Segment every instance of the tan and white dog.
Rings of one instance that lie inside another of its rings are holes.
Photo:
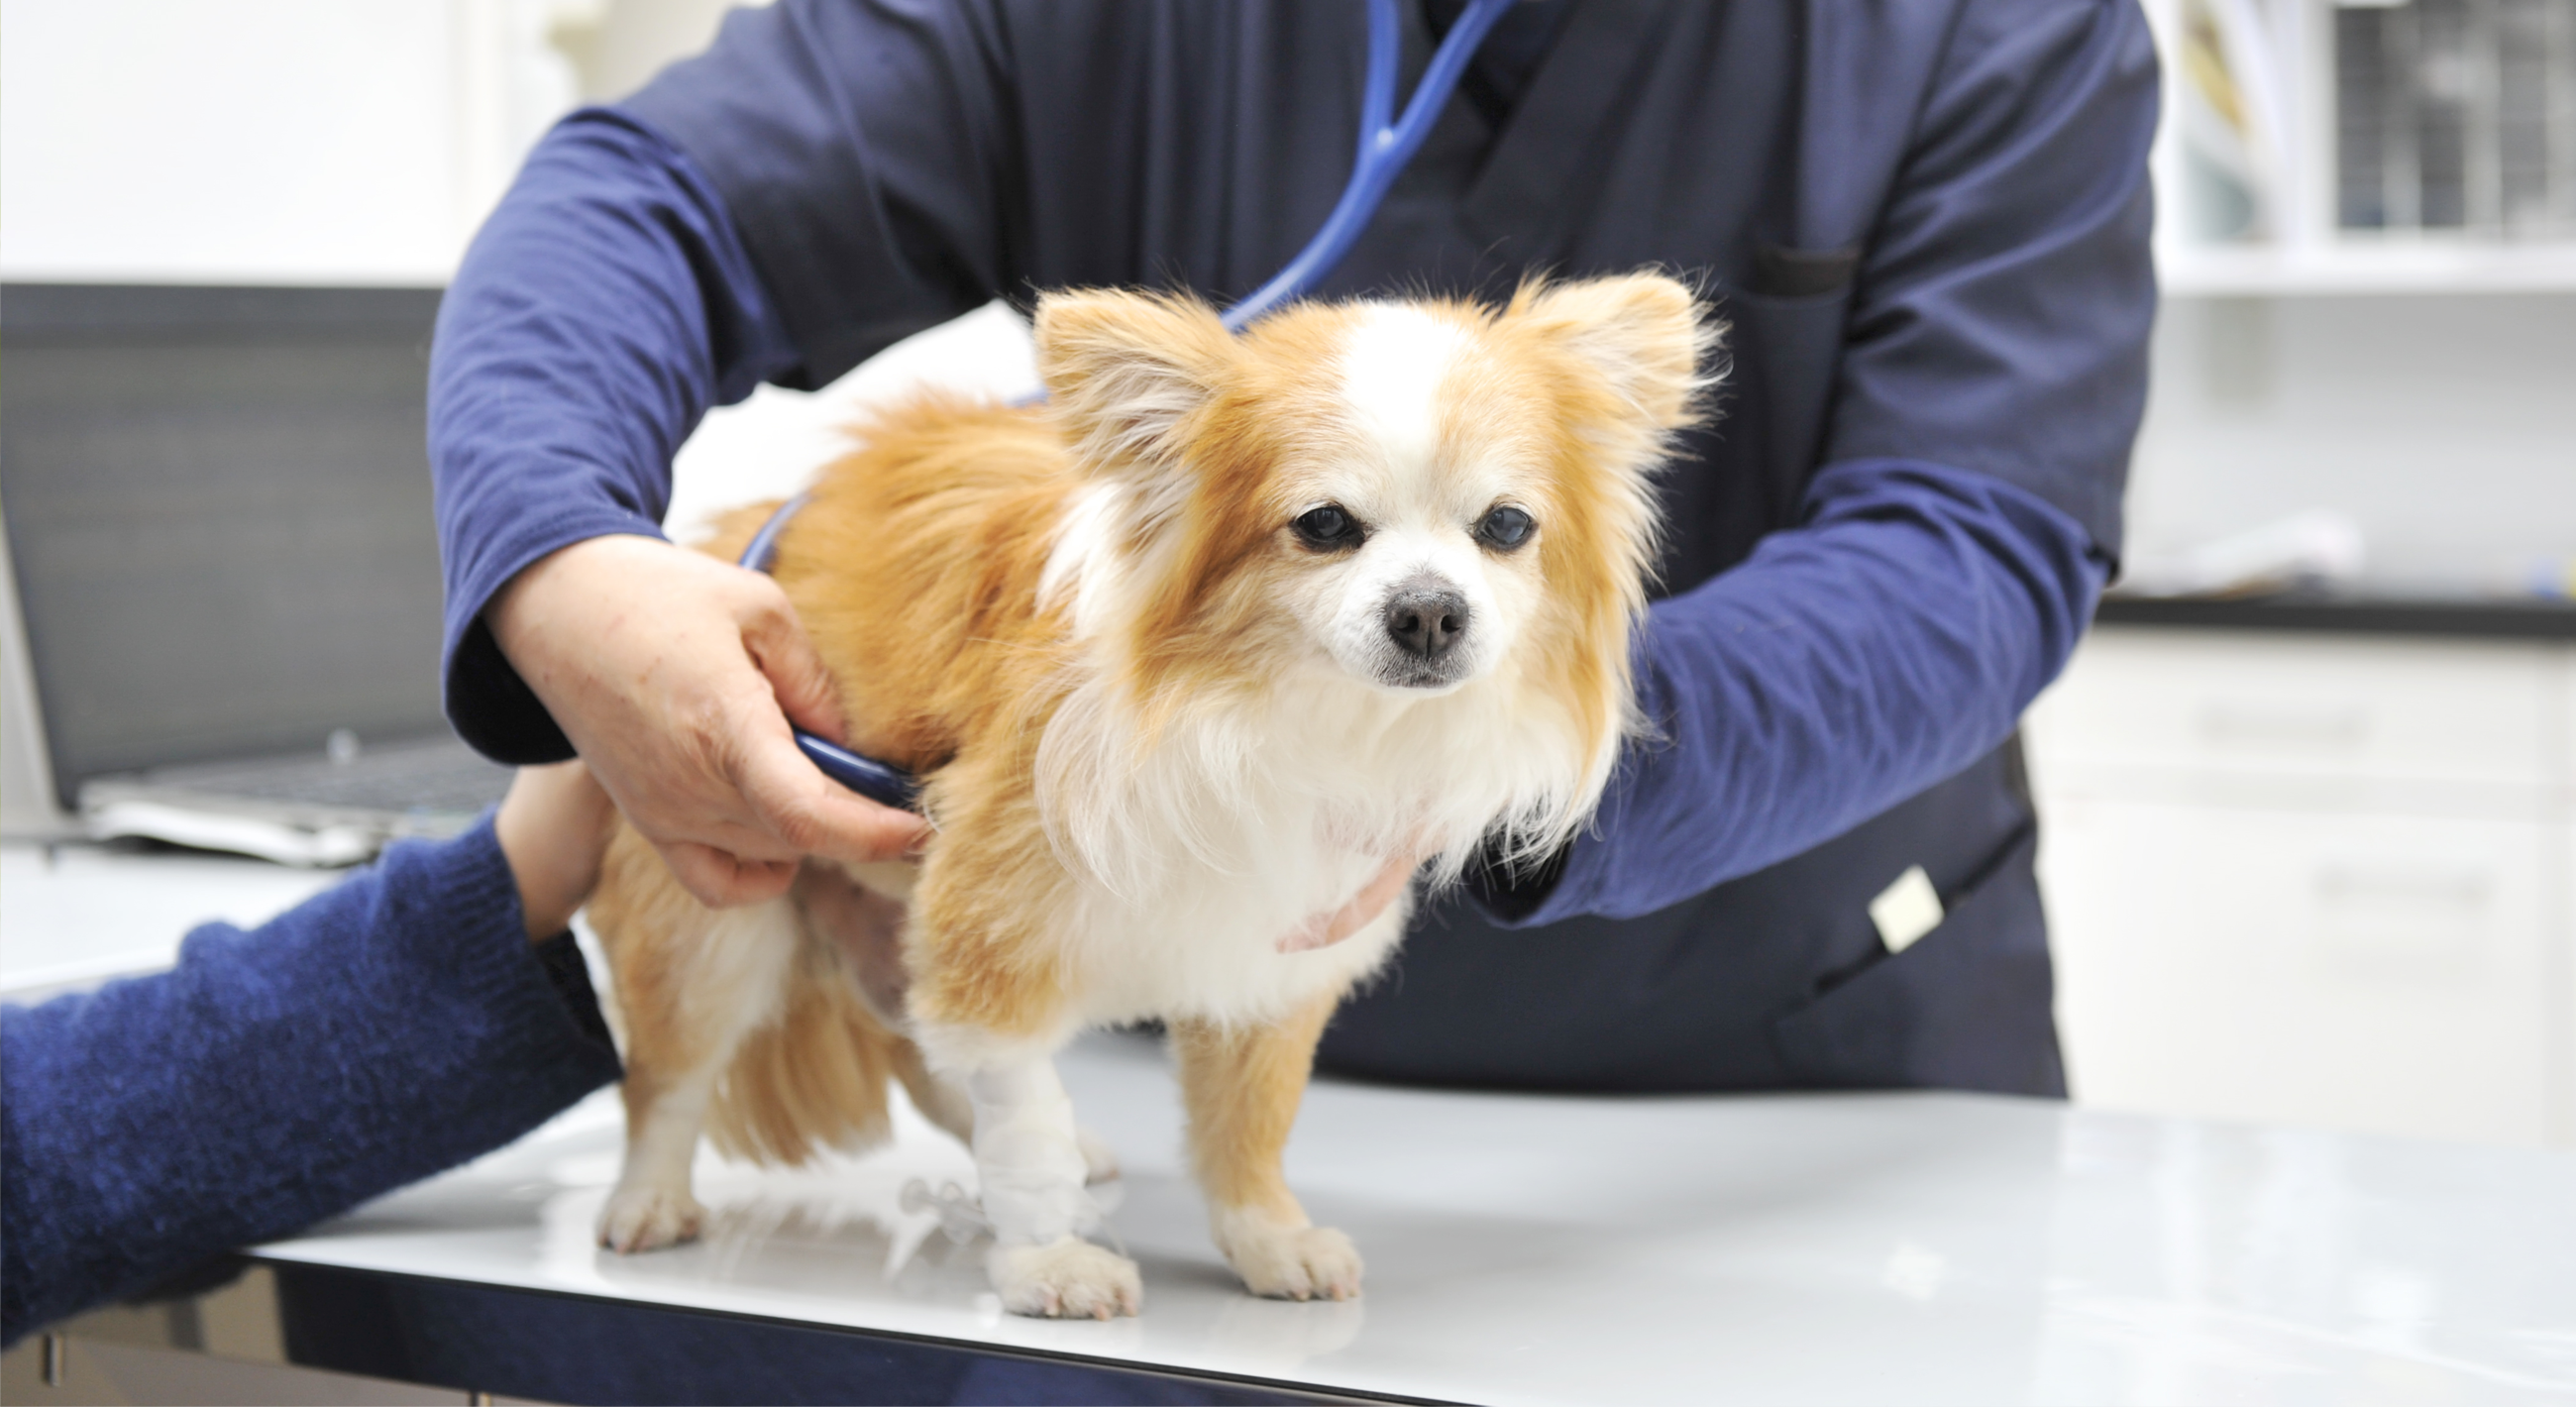
[[[1430,853],[1434,881],[1451,880],[1488,844],[1543,855],[1587,821],[1632,721],[1629,649],[1655,535],[1650,475],[1691,413],[1711,332],[1681,283],[1639,275],[1525,288],[1504,308],[1434,301],[1294,306],[1233,337],[1205,305],[1183,298],[1081,291],[1042,299],[1034,329],[1049,405],[1024,410],[924,395],[874,418],[784,533],[774,572],[836,677],[860,750],[920,772],[936,835],[917,867],[876,867],[856,878],[908,902],[903,1011],[873,1012],[843,952],[786,900],[724,912],[700,907],[631,830],[619,836],[591,916],[609,952],[627,1039],[628,1156],[599,1233],[617,1251],[649,1250],[698,1233],[689,1164],[702,1128],[728,1153],[787,1163],[884,1138],[888,1077],[973,1150],[995,1241],[988,1268],[1006,1307],[1024,1314],[1108,1317],[1140,1308],[1136,1266],[1083,1238],[1097,1218],[1084,1186],[1094,1167],[1051,1058],[1080,1029],[1157,1018],[1168,1024],[1216,1243],[1253,1292],[1343,1298],[1359,1291],[1362,1262],[1346,1236],[1313,1225],[1282,1179],[1281,1156],[1326,1018],[1399,942],[1405,902],[1331,947],[1282,938],[1349,903],[1396,856]],[[749,509],[707,547],[734,556],[766,513]]]

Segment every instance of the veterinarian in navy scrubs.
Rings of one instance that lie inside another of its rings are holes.
[[[2156,113],[2154,58],[2136,0],[1552,0],[1512,11],[1323,297],[1426,289],[1497,296],[1533,269],[1582,276],[1654,264],[1700,276],[1731,328],[1722,414],[1669,470],[1661,591],[1642,643],[1641,699],[1660,734],[1632,748],[1593,833],[1537,873],[1493,874],[1422,919],[1396,974],[1339,1016],[1321,1053],[1328,1069],[1423,1082],[1614,1090],[1933,1085],[2053,1095],[2063,1089],[2016,716],[2065,663],[2113,563],[2153,305],[2145,157]],[[767,582],[656,542],[672,453],[707,407],[769,382],[817,388],[892,341],[988,301],[1065,285],[1181,285],[1223,302],[1248,292],[1297,251],[1339,194],[1353,145],[1365,44],[1360,6],[1287,0],[788,0],[731,16],[710,52],[548,135],[470,253],[441,311],[430,428],[449,573],[447,701],[458,728],[494,757],[530,763],[581,752],[702,898],[743,901],[779,891],[799,854],[884,855],[916,837],[908,819],[835,791],[790,749],[779,707],[828,731],[837,720],[812,658]],[[1892,956],[1867,909],[1917,865],[1940,894],[1945,921]],[[1460,5],[1408,6],[1407,82]]]

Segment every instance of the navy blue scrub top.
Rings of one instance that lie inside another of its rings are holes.
[[[1699,281],[1731,328],[1720,418],[1692,436],[1663,482],[1669,534],[1659,587],[1677,597],[1833,517],[1827,486],[1879,475],[1956,509],[1951,545],[2065,605],[2035,678],[2015,681],[2013,711],[2061,664],[2120,539],[2120,499],[2144,390],[2144,341],[2154,305],[2144,153],[2155,121],[2155,62],[2135,0],[1586,0],[1513,14],[1322,297],[1431,291],[1499,296],[1532,270],[1576,277],[1658,265]],[[1294,255],[1340,194],[1355,143],[1365,48],[1362,6],[1266,0],[787,0],[729,16],[717,44],[610,111],[632,131],[593,130],[554,178],[568,190],[595,164],[674,147],[675,228],[700,180],[723,209],[691,276],[712,286],[736,237],[782,351],[758,375],[817,388],[892,341],[993,299],[1082,284],[1186,287],[1222,302],[1245,295]],[[1582,1089],[1700,1089],[1922,1084],[2059,1094],[2045,930],[2031,869],[2035,824],[2006,710],[1984,742],[1834,827],[1833,839],[1702,892],[1667,887],[1651,912],[1599,901],[1566,921],[1515,929],[1551,876],[1488,876],[1480,899],[1431,905],[1389,978],[1347,1006],[1324,1038],[1326,1069],[1419,1081]],[[1916,863],[1944,897],[1947,921],[1901,955],[1887,955],[1865,913],[1871,896]],[[505,671],[471,620],[488,588],[453,588],[451,697]],[[1454,3],[1405,6],[1408,86]],[[458,366],[475,355],[466,275],[440,332]],[[442,469],[443,516],[477,512],[464,471]],[[703,317],[721,365],[730,321],[679,306],[672,318]],[[468,268],[518,257],[490,229]],[[1829,723],[1844,702],[1811,688],[1806,707]],[[1844,495],[1863,519],[1899,499]],[[1640,829],[1614,795],[1604,827]],[[523,187],[556,159],[541,147]]]
[[[1886,455],[1928,460],[2003,477],[2058,505],[2114,553],[2153,300],[2142,149],[2153,124],[2152,55],[2133,0],[1683,0],[1581,0],[1497,127],[1470,102],[1452,102],[1343,265],[1314,290],[1323,297],[1415,290],[1500,296],[1532,269],[1576,277],[1658,265],[1705,281],[1731,325],[1735,378],[1720,421],[1687,448],[1707,470],[1673,475],[1664,589],[1677,593],[1744,557],[1759,534],[1795,520],[1799,485],[1818,463]],[[717,45],[620,105],[677,142],[720,191],[801,358],[801,384],[820,387],[891,341],[990,301],[1068,286],[1182,286],[1229,303],[1291,259],[1339,197],[1355,149],[1365,50],[1362,6],[1295,0],[964,0],[957,3],[790,2],[730,18]],[[1407,90],[1432,44],[1418,8],[1404,5]]]

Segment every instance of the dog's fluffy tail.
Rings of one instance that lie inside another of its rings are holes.
[[[702,1131],[726,1155],[772,1165],[800,1165],[824,1148],[856,1151],[889,1138],[888,1078],[914,1080],[919,1057],[869,1011],[838,947],[814,935],[791,901],[719,911],[700,905],[678,882],[657,853],[632,828],[622,827],[610,846],[588,914],[609,958],[630,1088],[669,1089],[703,1078],[711,1062],[719,1066]]]
[[[727,1156],[772,1165],[801,1166],[823,1147],[852,1152],[880,1144],[891,1138],[886,1085],[903,1062],[900,1039],[880,1025],[827,950],[810,937],[799,948],[799,971],[788,983],[777,1018],[745,1035],[718,1085],[707,1116],[706,1135]]]

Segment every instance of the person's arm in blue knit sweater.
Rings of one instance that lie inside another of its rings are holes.
[[[596,877],[609,814],[596,788],[574,767],[524,772],[499,812],[450,842],[397,844],[371,869],[250,931],[213,923],[188,935],[175,970],[0,1013],[0,1345],[85,1308],[140,1291],[235,1247],[281,1236],[509,1142],[621,1073],[565,925]]]

